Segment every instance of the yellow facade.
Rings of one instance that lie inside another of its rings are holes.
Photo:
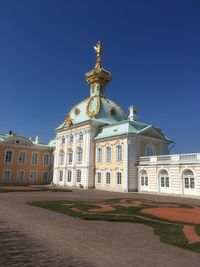
[[[18,184],[16,183],[37,184],[45,184],[50,182],[52,178],[52,150],[50,147],[37,144],[27,145],[18,144],[14,143],[6,143],[0,142],[0,183],[13,183]],[[11,162],[6,162],[6,157],[7,151],[12,151],[12,158]],[[20,163],[19,157],[21,152],[25,152],[25,161]],[[32,164],[32,157],[33,153],[37,154],[37,159],[36,164]],[[23,170],[23,179],[19,179],[19,172]],[[48,158],[49,158],[48,162],[44,162],[44,156],[49,154]],[[36,173],[34,177],[31,176],[31,171]],[[7,176],[5,172],[10,172],[9,177]]]

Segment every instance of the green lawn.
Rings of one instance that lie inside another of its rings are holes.
[[[154,229],[154,233],[160,237],[160,241],[187,249],[200,253],[200,243],[188,244],[185,236],[182,230],[186,223],[176,222],[172,222],[165,219],[142,213],[141,212],[142,209],[147,208],[158,207],[161,203],[149,201],[144,200],[142,205],[138,207],[123,207],[119,205],[115,206],[121,199],[110,199],[104,202],[106,203],[113,204],[115,209],[116,210],[104,213],[94,213],[87,211],[90,209],[99,208],[98,203],[88,203],[81,201],[35,201],[29,204],[39,207],[45,208],[50,210],[86,220],[100,220],[118,222],[141,223],[149,226]],[[193,207],[190,205],[181,205],[174,203],[163,203],[166,204],[176,204],[178,207],[191,208]],[[200,235],[200,225],[195,225],[195,229],[198,235]],[[73,208],[79,209],[75,211],[70,208]],[[134,199],[131,199],[126,202],[132,201]]]

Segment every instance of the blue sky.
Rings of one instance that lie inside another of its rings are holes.
[[[166,135],[175,141],[177,146],[171,152],[175,153],[200,152],[200,15],[200,1],[152,0],[132,1],[104,0],[98,1],[86,0],[82,1],[72,0],[47,1],[41,0],[0,0],[0,111],[1,117],[0,132],[5,133],[11,129],[19,134],[26,136],[33,136],[40,135],[43,142],[47,142],[54,137],[54,130],[65,118],[68,111],[78,102],[88,97],[89,89],[84,77],[85,73],[93,68],[95,63],[94,44],[100,39],[104,45],[103,62],[104,67],[112,73],[113,79],[107,88],[107,96],[117,102],[128,114],[128,107],[132,104],[136,105],[138,110],[138,120],[160,127]]]

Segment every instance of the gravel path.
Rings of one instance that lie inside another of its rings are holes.
[[[151,195],[112,193],[106,192],[77,190],[71,193],[51,192],[26,192],[4,193],[0,194],[0,266],[4,267],[9,266],[74,266],[123,267],[130,266],[155,267],[159,266],[166,267],[189,267],[195,267],[200,266],[200,254],[195,253],[165,244],[160,242],[158,236],[155,236],[151,228],[144,225],[127,223],[120,223],[96,221],[87,221],[28,205],[25,203],[34,200],[45,200],[78,199],[90,201],[101,201],[108,198],[127,197],[184,203],[200,205],[200,199],[190,199],[155,196]]]

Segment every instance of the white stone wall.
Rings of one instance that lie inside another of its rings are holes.
[[[200,196],[200,154],[180,154],[176,155],[157,156],[145,157],[141,157],[138,169],[139,192],[143,192],[162,193],[183,195],[196,196]],[[191,171],[194,176],[194,180],[195,188],[185,188],[185,185],[183,175],[187,171]],[[159,175],[162,170],[165,170],[169,175],[169,187],[164,190],[161,186],[160,178]],[[148,187],[141,186],[140,175],[142,169],[146,171],[148,175]]]
[[[54,184],[61,185],[74,186],[76,187],[83,186],[83,188],[89,188],[94,187],[94,149],[93,138],[95,133],[95,129],[87,126],[86,128],[76,129],[67,129],[57,133],[56,140],[56,144],[54,164],[54,173],[53,180]],[[78,147],[81,147],[83,151],[82,162],[80,163],[77,162],[77,154],[76,152]],[[64,164],[60,166],[59,159],[59,155],[61,149],[65,152]],[[68,163],[67,153],[69,148],[73,150],[73,159],[72,163]],[[67,170],[72,170],[72,181],[70,182],[67,181]],[[81,170],[81,182],[77,182],[76,175],[77,170]],[[64,180],[60,181],[59,176],[59,171],[63,169],[63,179]],[[83,134],[83,140],[79,142],[79,134],[80,130]],[[69,143],[69,137],[72,133],[73,137],[73,142]],[[62,143],[63,136],[65,139],[65,144]]]

